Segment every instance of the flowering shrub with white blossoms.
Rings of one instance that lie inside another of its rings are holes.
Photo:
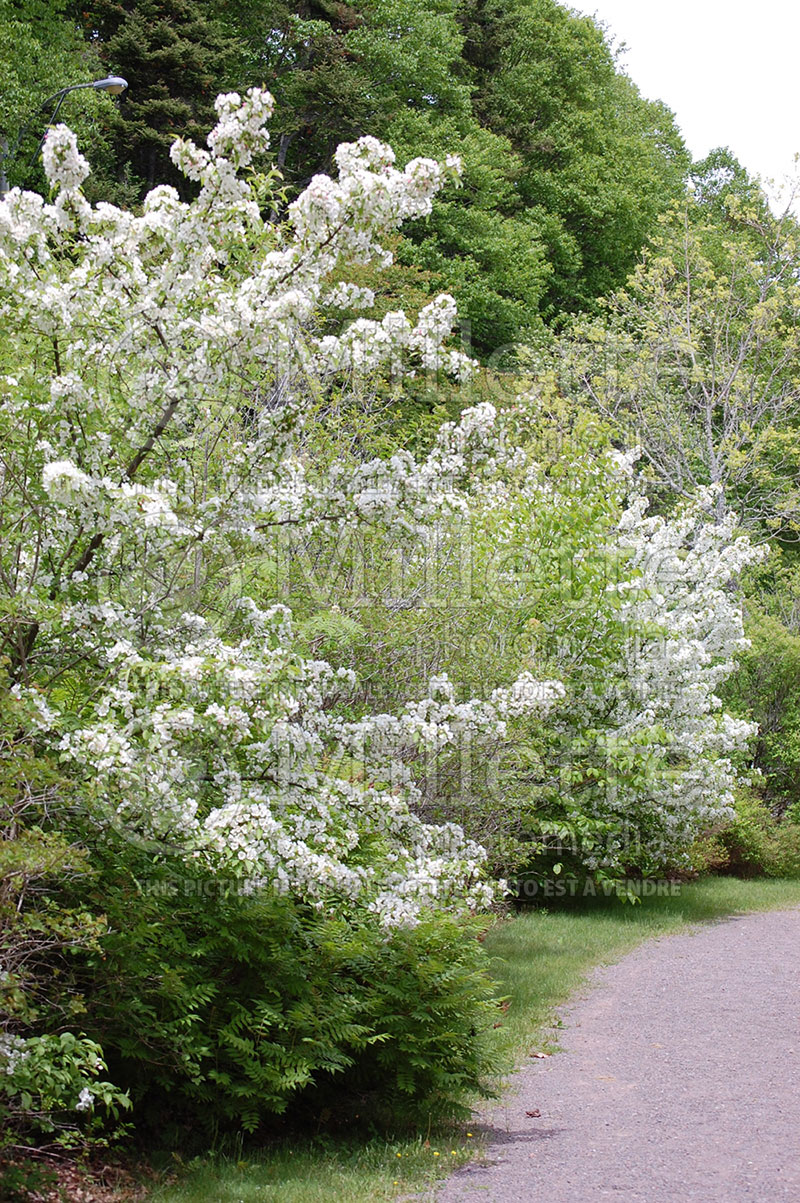
[[[565,852],[561,859],[588,872],[620,877],[687,866],[689,848],[699,833],[731,817],[739,768],[756,726],[725,714],[718,689],[734,669],[737,655],[747,647],[736,581],[744,569],[764,554],[739,532],[734,514],[716,522],[713,492],[700,493],[693,504],[675,517],[651,516],[632,475],[633,455],[582,456],[577,448],[574,457],[548,476],[536,465],[526,468],[512,489],[491,486],[485,493],[483,531],[486,587],[496,603],[533,618],[533,630],[515,645],[518,652],[547,667],[564,682],[566,698],[533,739],[538,770],[527,779],[527,830]],[[497,566],[515,564],[510,574]]]
[[[762,558],[765,552],[737,531],[737,517],[729,512],[722,522],[713,521],[715,491],[706,489],[683,514],[671,519],[648,515],[645,499],[635,497],[621,516],[616,533],[617,545],[628,553],[632,579],[614,583],[620,605],[617,618],[631,632],[623,645],[623,685],[613,692],[614,705],[608,724],[608,743],[626,750],[638,746],[648,769],[645,784],[636,790],[609,791],[604,803],[632,844],[612,840],[600,856],[589,858],[589,864],[616,866],[630,856],[631,862],[656,871],[671,860],[685,863],[686,851],[699,832],[733,816],[734,789],[738,776],[734,756],[745,751],[757,728],[724,712],[717,690],[736,667],[736,655],[749,646],[734,585],[745,568]],[[592,701],[605,709],[609,694]]]
[[[618,660],[604,664],[608,680],[591,682],[564,663],[540,682],[532,662],[518,665],[523,677],[485,699],[456,704],[449,684],[433,683],[431,697],[344,722],[354,675],[299,654],[289,613],[242,598],[221,629],[202,615],[203,594],[234,557],[266,553],[275,532],[286,527],[330,537],[354,525],[412,534],[454,515],[491,513],[493,547],[524,545],[519,514],[555,513],[569,505],[508,442],[493,406],[483,402],[443,428],[424,461],[400,449],[388,457],[316,468],[304,451],[302,400],[344,370],[469,372],[466,358],[445,346],[456,313],[452,297],[438,297],[412,321],[403,312],[353,320],[336,334],[327,320],[345,300],[369,305],[373,296],[342,279],[348,266],[391,259],[382,242],[404,219],[428,213],[437,189],[459,166],[418,159],[399,170],[390,149],[370,137],[338,148],[338,179],[316,175],[280,225],[263,218],[253,184],[239,173],[268,142],[269,93],[221,96],[208,150],[179,139],[172,158],[201,189],[190,204],[169,187],[152,190],[139,217],[106,204],[89,207],[78,190],[88,168],[63,125],[47,134],[44,165],[56,194],[53,204],[13,189],[0,209],[0,305],[7,343],[28,348],[2,386],[4,645],[18,687],[49,697],[47,729],[65,761],[85,770],[96,806],[135,837],[236,866],[254,886],[267,883],[324,905],[346,899],[376,910],[387,923],[413,922],[421,905],[488,902],[492,889],[481,880],[482,850],[455,828],[424,825],[414,814],[419,795],[403,744],[438,753],[460,738],[502,740],[507,710],[541,719],[569,692],[573,727],[579,699],[609,747],[665,736],[671,770],[608,803],[648,839],[683,844],[691,827],[730,804],[730,753],[749,732],[719,715],[713,687],[729,673],[741,637],[741,617],[726,584],[754,554],[727,524],[698,529],[695,516],[673,522],[647,517],[638,500],[620,518],[612,555],[626,567],[614,601]],[[59,701],[67,683],[86,696],[72,712]],[[600,489],[615,469],[625,479],[629,461],[599,469]],[[622,855],[611,848],[595,862],[611,867]],[[382,849],[377,862],[362,858],[363,845]]]
[[[271,96],[255,89],[218,98],[219,122],[203,148],[178,140],[172,158],[201,187],[196,200],[185,204],[171,187],[151,191],[140,217],[105,204],[89,207],[78,190],[87,169],[70,131],[61,125],[48,133],[44,165],[56,196],[52,204],[14,189],[0,208],[0,306],[7,340],[30,348],[28,362],[2,381],[4,646],[18,688],[48,699],[43,726],[65,765],[83,773],[98,820],[123,827],[132,838],[237,871],[253,890],[266,885],[324,906],[363,906],[388,924],[414,923],[421,906],[482,908],[494,895],[482,875],[483,850],[452,825],[429,826],[414,816],[415,786],[396,746],[452,744],[462,728],[497,739],[507,704],[545,712],[553,693],[521,686],[475,703],[415,701],[395,715],[374,715],[349,724],[335,717],[355,678],[297,652],[289,613],[242,599],[225,630],[216,629],[187,601],[204,604],[197,584],[286,524],[306,530],[365,522],[405,531],[466,505],[471,474],[493,472],[502,453],[493,407],[484,405],[443,430],[425,461],[400,450],[389,458],[317,472],[302,456],[302,397],[344,369],[469,371],[468,360],[445,346],[456,313],[452,297],[438,297],[412,321],[400,312],[352,322],[338,334],[322,332],[320,316],[342,302],[346,264],[390,261],[381,239],[407,218],[427,214],[434,193],[459,167],[418,158],[399,171],[389,148],[368,137],[337,151],[338,179],[316,176],[280,226],[263,219],[253,186],[238,173],[266,145]],[[336,767],[370,742],[370,780]]]
[[[78,1038],[68,1032],[59,1034],[24,1038],[12,1035],[0,1036],[0,1114],[7,1125],[23,1125],[34,1131],[60,1133],[66,1143],[70,1129],[77,1124],[81,1113],[91,1112],[95,1106],[117,1112],[130,1106],[129,1099],[110,1083],[99,1076],[107,1069],[99,1046],[90,1040]]]

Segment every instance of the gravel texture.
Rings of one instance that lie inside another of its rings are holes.
[[[488,1135],[487,1158],[460,1170],[435,1193],[436,1203],[573,1203],[614,1199],[623,1203],[800,1203],[800,910],[736,917],[693,932],[656,939],[593,975],[589,988],[565,1013],[565,1029],[557,1034],[563,1051],[525,1066],[515,1077],[511,1094],[484,1114],[479,1129]]]

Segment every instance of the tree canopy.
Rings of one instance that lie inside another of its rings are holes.
[[[659,214],[683,190],[690,161],[671,113],[660,103],[645,100],[619,66],[600,26],[550,0],[370,0],[357,4],[271,0],[186,0],[167,5],[161,0],[100,0],[74,8],[75,17],[107,67],[131,81],[114,126],[115,174],[122,183],[132,178],[141,193],[165,177],[185,188],[167,160],[168,142],[178,134],[195,137],[210,118],[210,99],[220,90],[268,84],[276,97],[276,127],[271,158],[284,174],[290,197],[330,166],[336,145],[367,133],[388,139],[403,158],[459,151],[464,165],[463,190],[449,189],[437,200],[430,218],[407,229],[399,251],[400,262],[435,274],[434,284],[453,292],[475,349],[486,356],[562,313],[591,307],[599,296],[622,283]]]
[[[800,522],[797,474],[799,461],[800,383],[797,375],[800,247],[797,224],[789,210],[776,218],[761,194],[750,204],[753,185],[740,176],[738,189],[730,191],[736,177],[713,189],[709,183],[662,218],[658,235],[625,286],[606,301],[599,318],[578,320],[564,344],[568,386],[586,394],[614,424],[621,438],[640,445],[660,497],[691,496],[700,487],[713,484],[718,490],[716,505],[720,517],[732,506],[749,526],[795,538]]]

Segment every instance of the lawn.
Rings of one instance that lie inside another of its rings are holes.
[[[800,905],[800,881],[742,881],[731,878],[711,878],[678,886],[671,896],[646,897],[636,906],[604,898],[563,900],[549,909],[532,909],[499,924],[485,939],[497,977],[510,1002],[501,1036],[508,1050],[518,1058],[533,1050],[557,1048],[557,1011],[595,965],[613,961],[645,939],[742,912]],[[456,1133],[436,1131],[410,1139],[366,1141],[323,1138],[259,1149],[244,1148],[234,1156],[217,1156],[178,1167],[177,1177],[153,1189],[149,1203],[362,1203],[391,1199],[421,1189],[471,1157],[476,1142],[467,1127]]]

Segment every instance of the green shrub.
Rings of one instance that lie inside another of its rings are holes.
[[[720,841],[727,855],[727,870],[742,875],[759,875],[765,872],[769,856],[769,837],[773,821],[769,809],[761,799],[749,792],[742,792],[736,800],[735,817],[720,833]]]
[[[338,1099],[349,1098],[379,1126],[389,1128],[469,1114],[469,1095],[475,1091],[487,1094],[487,1074],[497,1073],[500,1068],[493,1031],[499,1018],[498,1001],[486,973],[487,961],[478,937],[486,923],[463,924],[437,916],[411,929],[399,930],[390,941],[364,938],[361,932],[353,941],[347,969],[361,985],[358,993],[362,1022],[382,1036],[366,1045],[339,1082],[331,1083]]]
[[[800,635],[795,634],[776,617],[754,611],[747,625],[747,633],[752,645],[741,657],[739,668],[726,684],[723,695],[727,705],[737,712],[759,723],[759,732],[753,748],[754,764],[763,776],[765,792],[771,808],[777,813],[800,819]]]
[[[767,846],[768,854],[765,869],[766,875],[771,877],[800,879],[800,823],[784,822],[774,826],[768,837]]]
[[[70,901],[65,882],[76,896],[92,877],[86,853],[64,833],[51,830],[50,814],[69,810],[69,785],[39,749],[29,705],[10,692],[0,693],[0,1152],[15,1154],[41,1137],[64,1146],[83,1146],[102,1139],[103,1121],[129,1105],[122,1093],[100,1076],[105,1067],[101,1048],[82,1034],[87,999],[75,985],[72,970],[76,956],[94,947],[104,927],[102,918],[87,909],[81,896]],[[12,1190],[23,1191],[25,1174],[0,1175],[0,1197],[13,1198]]]
[[[776,878],[800,878],[800,824],[786,821],[777,822],[765,801],[752,791],[744,791],[737,797],[734,818],[727,824],[706,834],[695,846],[693,853],[693,863],[699,871],[735,874],[739,876],[764,876]]]
[[[412,928],[388,931],[367,913],[355,918],[333,917],[265,889],[242,894],[240,884],[206,876],[189,865],[150,862],[134,849],[122,846],[103,868],[98,888],[106,906],[110,930],[85,966],[95,997],[87,1023],[104,1048],[114,1081],[131,1091],[135,1120],[164,1138],[185,1140],[188,1129],[213,1137],[225,1130],[253,1130],[276,1114],[299,1118],[364,1114],[369,1099],[369,1120],[391,1126],[460,1112],[467,1092],[481,1088],[494,1069],[492,1029],[498,1013],[476,925],[437,914]]]

